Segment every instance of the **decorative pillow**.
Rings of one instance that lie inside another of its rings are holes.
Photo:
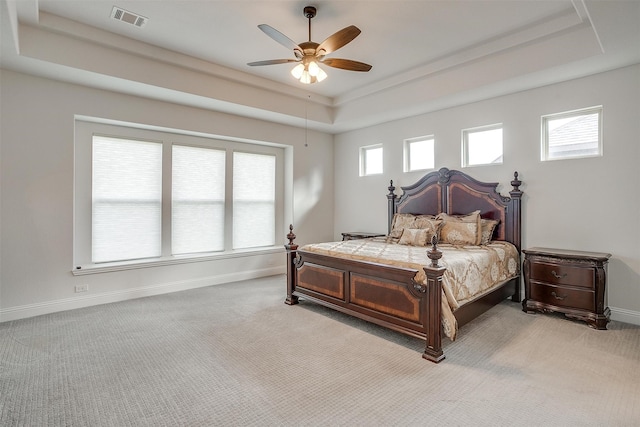
[[[421,246],[426,246],[427,240],[428,231],[425,229],[417,229],[405,228],[402,232],[402,234],[398,243],[402,245]]]
[[[437,219],[433,216],[429,215],[420,215],[415,218],[414,227],[418,229],[425,229],[427,232],[427,244],[431,244],[431,240],[434,235],[439,235],[443,222],[442,220]]]
[[[480,245],[487,245],[492,239],[494,231],[499,222],[498,220],[493,220],[489,219],[481,218],[481,240]]]
[[[408,228],[414,228],[415,215],[411,214],[395,213],[392,222],[392,228],[389,237],[394,238],[400,238],[402,234],[403,229]]]
[[[441,213],[436,217],[443,221],[442,227],[440,233],[439,242],[444,243],[448,243],[458,245],[479,245],[481,241],[480,211],[478,210],[466,215],[460,215],[452,216],[445,213]]]
[[[431,226],[431,222],[438,219],[433,215],[429,215],[423,214],[421,215],[416,215],[414,225],[416,226],[413,228],[428,228]]]

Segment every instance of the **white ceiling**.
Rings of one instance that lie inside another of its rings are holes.
[[[76,83],[300,126],[308,118],[314,128],[334,133],[428,111],[578,77],[640,62],[640,1],[571,0],[321,1],[86,0],[2,0],[2,67]],[[357,25],[363,32],[349,44],[329,56],[362,61],[374,65],[368,74],[324,67],[329,78],[313,85],[302,85],[289,74],[292,64],[250,67],[246,63],[266,59],[293,58],[293,53],[264,34],[256,26],[265,22],[298,43],[307,40],[308,23],[301,10],[308,4],[316,6],[319,14],[312,20],[312,40],[318,42],[348,25]],[[141,28],[110,18],[113,5],[148,18],[147,24]]]

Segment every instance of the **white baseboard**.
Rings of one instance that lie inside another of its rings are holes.
[[[115,302],[197,288],[275,275],[286,274],[286,269],[281,266],[256,270],[239,272],[201,278],[191,280],[159,284],[130,289],[56,300],[7,308],[0,311],[0,322],[15,320],[74,309]]]
[[[610,307],[611,313],[611,320],[626,323],[637,325],[640,325],[640,312],[617,308]]]

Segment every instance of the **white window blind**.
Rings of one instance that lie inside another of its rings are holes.
[[[85,120],[76,120],[74,150],[74,194],[73,275],[89,274],[159,265],[165,265],[249,256],[274,250],[277,241],[286,234],[285,225],[286,200],[285,193],[286,175],[283,167],[288,161],[283,147],[185,134],[178,130],[171,132],[152,130],[143,127],[114,125]]]
[[[276,156],[268,155],[238,152],[234,152],[233,159],[233,249],[275,245],[275,196]]]
[[[92,261],[95,263],[157,257],[161,255],[162,156],[162,145],[158,143],[97,136],[93,136],[92,174]]]
[[[205,148],[172,145],[172,250],[173,255],[224,250],[225,182],[225,151]]]

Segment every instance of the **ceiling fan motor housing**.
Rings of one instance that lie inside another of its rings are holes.
[[[316,8],[312,6],[306,6],[303,11],[306,18],[310,19],[316,16],[316,12],[317,12]]]

